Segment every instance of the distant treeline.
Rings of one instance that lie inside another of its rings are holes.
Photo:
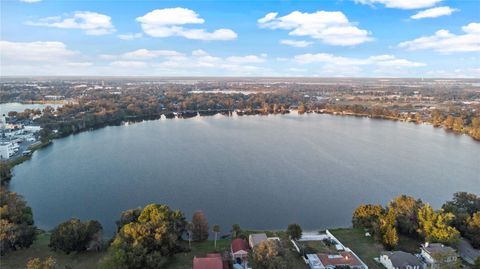
[[[43,126],[42,137],[46,139],[65,136],[83,131],[110,125],[117,125],[127,121],[137,121],[157,119],[162,115],[168,118],[174,117],[174,112],[180,117],[186,118],[198,115],[211,115],[219,113],[228,115],[237,110],[239,115],[273,114],[288,113],[293,109],[297,110],[300,114],[313,112],[320,113],[342,114],[394,120],[410,121],[418,123],[429,123],[436,127],[441,127],[454,132],[467,134],[476,140],[480,140],[480,109],[466,109],[462,106],[451,105],[446,109],[418,109],[411,105],[388,105],[380,103],[361,102],[357,103],[353,101],[343,102],[318,99],[296,92],[283,92],[250,94],[252,95],[213,93],[165,92],[161,94],[153,92],[140,92],[135,95],[114,95],[106,93],[98,93],[93,96],[78,98],[75,103],[67,104],[57,110],[47,107],[42,115],[34,121]],[[19,113],[13,112],[9,113],[10,120],[22,120],[41,115],[39,110],[27,110]]]

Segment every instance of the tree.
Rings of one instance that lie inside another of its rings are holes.
[[[472,216],[477,212],[480,212],[480,197],[472,193],[462,192],[458,192],[453,195],[453,199],[451,201],[447,201],[442,207],[444,212],[453,214],[455,217],[449,224],[456,228],[460,233],[472,243],[472,245],[480,245],[480,240],[474,231],[472,233],[472,229],[468,227],[470,221],[476,219]]]
[[[35,232],[36,228],[34,225],[32,209],[29,207],[21,196],[9,191],[4,187],[0,187],[0,217],[1,215],[0,224],[0,254],[2,255],[12,250],[15,250],[19,248],[27,248],[33,243],[36,234]]]
[[[473,267],[475,269],[480,269],[480,257],[476,257],[478,258],[476,259]]]
[[[457,242],[459,238],[459,234],[458,230],[453,227],[449,226],[449,222],[455,217],[452,213],[446,213],[441,210],[436,213],[429,204],[425,204],[420,209],[418,213],[419,225],[418,233],[428,241],[433,242],[437,242],[449,244],[453,244]]]
[[[186,230],[189,243],[189,249],[191,249],[191,245],[193,229],[193,224],[190,222],[189,221],[186,225]]]
[[[418,200],[410,196],[402,195],[395,198],[395,199],[390,202],[389,207],[395,211],[396,217],[396,225],[398,232],[407,235],[415,235],[417,231],[418,227],[418,211],[422,205],[422,201],[418,199]]]
[[[96,241],[101,240],[101,236],[102,226],[98,221],[92,220],[85,222],[81,222],[79,219],[73,218],[60,224],[53,230],[50,238],[50,242],[49,246],[53,251],[59,250],[63,251],[67,254],[74,251],[79,252],[85,251],[89,246],[92,242]]]
[[[204,241],[208,239],[209,232],[208,226],[208,222],[203,212],[202,211],[198,211],[196,212],[195,212],[192,218],[193,230],[193,240],[196,241]]]
[[[56,261],[54,258],[50,257],[49,257],[44,260],[42,260],[39,258],[32,258],[28,261],[27,265],[27,269],[55,269],[56,267]]]
[[[121,215],[120,219],[116,221],[117,228],[117,232],[125,225],[129,223],[137,221],[139,216],[140,216],[142,209],[140,208],[136,208],[134,209],[130,209],[122,212]]]
[[[398,243],[398,236],[396,228],[396,219],[397,217],[395,211],[391,206],[389,209],[388,207],[387,213],[380,218],[380,229],[382,236],[382,242],[384,246],[388,249],[393,249]]]
[[[257,245],[253,253],[253,267],[260,269],[286,269],[286,262],[283,256],[283,252],[279,242],[275,240],[264,240]]]
[[[462,118],[460,117],[456,117],[454,120],[453,127],[453,131],[458,132],[462,132],[464,127],[464,122]]]
[[[215,235],[214,244],[216,250],[217,247],[217,243],[216,245],[218,234],[220,231],[220,226],[216,224],[214,225],[213,226],[212,231],[213,231]]]
[[[300,239],[302,235],[302,230],[299,224],[290,224],[287,229],[287,233],[290,237],[291,239],[296,240]]]
[[[11,170],[10,166],[7,161],[0,161],[0,184],[3,185],[11,180],[12,176]]]
[[[472,216],[467,219],[466,224],[467,222],[467,227],[465,235],[470,241],[474,248],[480,248],[480,210],[479,212],[475,212]]]
[[[367,204],[367,205],[362,204],[353,211],[352,221],[353,227],[358,228],[364,228],[368,229],[372,232],[377,233],[379,228],[379,222],[380,218],[384,213],[384,208],[380,205]]]
[[[232,238],[237,238],[238,236],[241,232],[241,228],[239,224],[233,224],[232,227]]]
[[[148,269],[159,268],[163,268],[169,257],[184,250],[180,244],[179,235],[180,231],[178,227],[187,225],[180,222],[184,219],[180,211],[173,211],[167,205],[153,204],[148,204],[141,212],[139,216],[136,220],[122,226],[116,236],[111,245],[111,252],[104,262],[107,267],[137,269],[143,268]]]

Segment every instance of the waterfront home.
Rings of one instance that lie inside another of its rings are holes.
[[[223,263],[221,255],[217,253],[210,253],[212,254],[207,254],[207,257],[203,257],[199,258],[195,257],[194,256],[192,269],[223,269]]]
[[[268,239],[266,234],[264,233],[260,233],[256,234],[250,234],[249,237],[249,245],[252,250],[259,244],[263,241]]]
[[[369,269],[353,252],[349,251],[342,251],[337,254],[326,254],[322,253],[314,254],[308,254],[307,256],[309,265],[311,269],[334,269],[340,267],[347,267],[350,269]]]
[[[246,241],[240,238],[239,238],[232,240],[231,247],[231,255],[234,265],[235,263],[245,265],[247,261],[250,249]]]
[[[424,260],[426,269],[442,269],[455,268],[457,265],[458,256],[456,251],[452,248],[439,243],[427,243],[421,245],[421,256]]]
[[[379,258],[379,262],[383,265],[388,269],[419,269],[423,268],[423,264],[419,258],[412,254],[406,252],[400,251],[386,251],[382,252]]]

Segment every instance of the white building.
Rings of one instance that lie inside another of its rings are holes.
[[[14,153],[13,149],[11,145],[11,143],[5,142],[1,142],[0,145],[0,159],[9,159]]]

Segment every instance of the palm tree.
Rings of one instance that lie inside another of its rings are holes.
[[[217,246],[216,245],[218,234],[220,231],[220,226],[218,224],[214,224],[216,225],[213,225],[213,229],[212,229],[215,234],[215,239],[214,244],[216,250]]]
[[[234,238],[238,237],[239,232],[240,234],[241,229],[239,224],[233,224],[232,227],[232,234],[233,232],[232,238]]]
[[[193,229],[194,228],[192,222],[187,222],[186,227],[188,237],[189,245],[189,249],[191,249],[191,244]]]

